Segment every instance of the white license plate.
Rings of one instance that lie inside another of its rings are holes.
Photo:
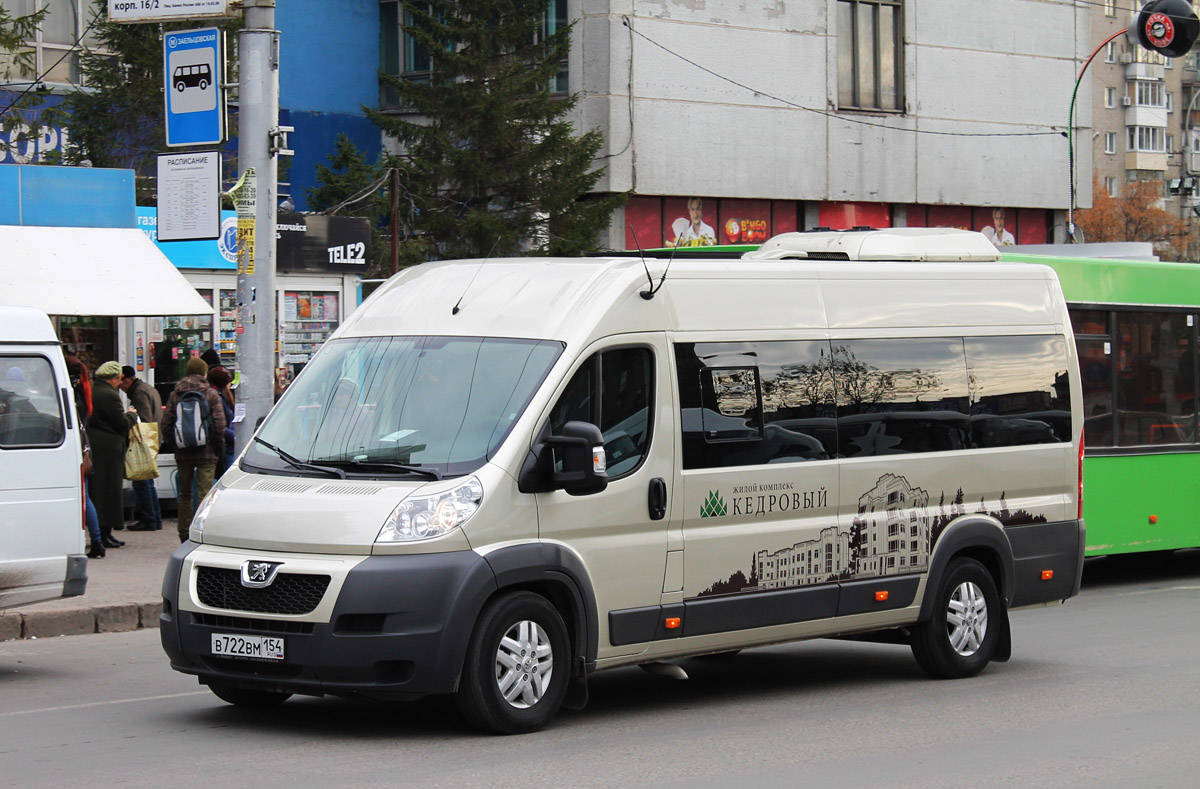
[[[276,637],[268,637],[213,633],[211,637],[212,654],[222,656],[269,660],[284,660],[284,639]]]

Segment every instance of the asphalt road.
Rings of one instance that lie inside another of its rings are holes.
[[[588,710],[563,713],[552,727],[538,734],[504,738],[475,735],[461,724],[451,704],[439,699],[393,705],[296,698],[274,710],[248,711],[226,706],[190,679],[169,670],[153,630],[0,643],[0,783],[11,786],[455,786],[758,786],[941,787],[1086,786],[1195,787],[1200,777],[1200,550],[1163,556],[1088,561],[1083,594],[1064,606],[1013,612],[1014,658],[966,681],[935,681],[923,677],[906,647],[821,641],[749,651],[730,659],[684,663],[692,678],[679,682],[627,668],[594,676]]]

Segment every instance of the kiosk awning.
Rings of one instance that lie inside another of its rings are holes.
[[[212,308],[142,231],[135,228],[48,227],[0,225],[0,305],[32,306],[52,315],[112,316],[147,316],[211,314]]]

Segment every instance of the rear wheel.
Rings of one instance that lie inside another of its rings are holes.
[[[935,593],[933,617],[914,628],[911,647],[917,662],[930,675],[940,678],[963,678],[976,675],[985,667],[995,653],[1002,625],[1003,609],[994,581],[984,566],[977,561],[963,557],[950,561]]]
[[[483,609],[469,644],[456,701],[461,712],[472,725],[487,731],[505,734],[532,732],[541,729],[553,719],[563,702],[567,688],[571,663],[570,644],[565,624],[558,612],[545,598],[530,592],[516,592],[495,599]]]
[[[227,685],[223,683],[210,683],[209,688],[211,692],[224,701],[237,706],[246,707],[268,707],[280,705],[293,695],[285,692],[257,690]]]

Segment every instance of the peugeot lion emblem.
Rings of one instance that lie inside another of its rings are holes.
[[[255,588],[263,588],[272,584],[282,563],[252,560],[246,560],[241,567],[241,583],[244,587]]]

